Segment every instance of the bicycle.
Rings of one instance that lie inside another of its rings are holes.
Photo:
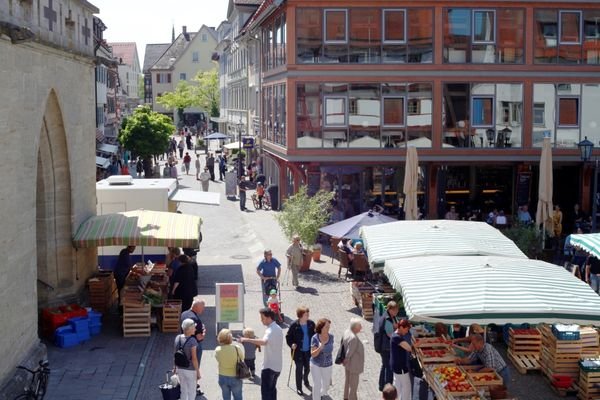
[[[267,210],[271,210],[271,204],[270,197],[267,192],[264,195],[262,199],[262,207],[260,207],[260,206],[257,193],[253,193],[251,198],[255,209],[258,210],[262,208],[262,209]]]
[[[50,372],[49,363],[47,360],[40,360],[39,365],[35,370],[31,370],[23,366],[18,366],[17,369],[22,369],[33,375],[27,387],[25,387],[25,392],[14,399],[15,400],[41,400],[45,397]]]

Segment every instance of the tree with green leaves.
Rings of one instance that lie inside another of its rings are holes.
[[[196,85],[194,89],[195,100],[195,104],[199,105],[202,109],[208,112],[210,117],[219,117],[220,98],[219,81],[217,69],[214,69],[210,71],[200,71],[192,80]]]
[[[152,177],[152,164],[153,156],[159,155],[165,153],[168,148],[170,135],[174,132],[175,128],[170,119],[166,116],[152,111],[148,106],[141,106],[135,109],[134,113],[123,121],[122,128],[119,133],[118,139],[123,148],[129,150],[135,155],[143,158],[145,174],[146,177]]]
[[[185,81],[180,81],[174,91],[170,92],[166,92],[156,99],[157,103],[168,109],[176,109],[178,117],[179,124],[182,124],[184,119],[184,109],[198,104],[195,98],[194,92],[196,88]]]
[[[301,186],[296,194],[292,195],[284,202],[282,210],[277,216],[278,221],[285,235],[291,240],[292,236],[296,234],[300,236],[301,241],[307,246],[311,246],[315,244],[318,236],[319,229],[324,226],[330,218],[331,212],[331,202],[334,196],[334,192],[319,191],[313,196],[308,195],[306,186]]]

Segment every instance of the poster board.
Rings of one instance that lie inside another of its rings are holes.
[[[526,204],[530,204],[529,203],[531,188],[531,180],[532,176],[531,172],[520,172],[517,174],[516,195],[516,204],[519,206]]]
[[[216,283],[216,292],[215,302],[216,308],[216,323],[218,327],[223,324],[236,323],[244,323],[244,288],[242,283]]]
[[[226,197],[236,197],[237,191],[237,173],[235,172],[226,172],[225,175],[225,187]]]

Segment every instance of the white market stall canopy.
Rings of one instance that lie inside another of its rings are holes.
[[[395,289],[402,294],[405,309],[411,321],[471,324],[475,322],[480,324],[531,323],[569,323],[600,326],[600,297],[586,284],[561,267],[541,261],[524,258],[473,256],[458,257],[431,256],[391,260],[386,262],[385,272]]]
[[[118,146],[105,143],[103,143],[98,145],[97,150],[98,151],[111,154],[116,154],[118,151]]]
[[[479,255],[512,257],[527,259],[526,255],[509,239],[498,230],[484,222],[441,220],[424,220],[420,221],[400,221],[379,225],[362,227],[361,235],[368,253],[369,262],[373,265],[381,267],[387,261],[401,258],[436,255],[453,256],[475,256]]]
[[[111,161],[110,159],[97,156],[96,157],[96,166],[100,168],[105,169],[109,167],[111,163]]]
[[[169,199],[169,200],[178,202],[200,204],[209,205],[213,205],[220,206],[220,193],[212,192],[207,192],[190,189],[178,189]]]
[[[568,236],[566,240],[566,246],[575,246],[580,248],[591,254],[596,258],[600,259],[600,233],[593,233],[591,234],[573,234]]]

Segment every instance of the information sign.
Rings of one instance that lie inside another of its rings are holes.
[[[217,324],[224,323],[244,323],[244,289],[242,283],[216,283],[216,320]]]

